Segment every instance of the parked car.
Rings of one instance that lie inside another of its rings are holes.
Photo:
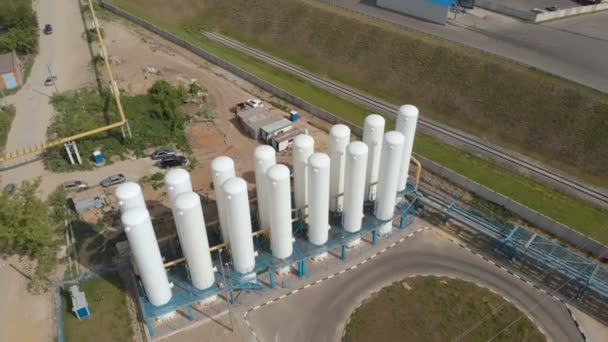
[[[54,85],[57,78],[56,76],[50,76],[46,78],[44,84],[46,86],[52,86]]]
[[[43,31],[43,32],[45,35],[49,35],[53,33],[53,29],[51,25],[52,24],[45,24]]]
[[[174,167],[183,166],[188,162],[187,158],[183,156],[178,156],[174,155],[172,156],[168,156],[160,160],[160,166],[163,168],[170,168]]]
[[[109,187],[115,185],[121,184],[125,182],[126,182],[126,177],[122,174],[116,174],[108,177],[104,179],[99,184],[103,187]]]
[[[155,160],[159,160],[165,158],[166,156],[170,156],[175,155],[175,151],[173,149],[167,148],[161,148],[156,150],[150,155],[151,159]]]
[[[77,180],[72,180],[74,181],[67,181],[63,183],[63,186],[64,190],[84,189],[88,188],[88,184],[86,182]]]
[[[263,107],[263,104],[261,100],[256,98],[251,99],[247,100],[247,103],[250,107],[255,108],[259,107]]]
[[[6,193],[11,196],[15,193],[16,189],[16,185],[13,183],[8,183],[4,188],[3,192]]]

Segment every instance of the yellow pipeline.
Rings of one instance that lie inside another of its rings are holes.
[[[422,166],[420,162],[414,157],[412,155],[411,160],[411,162],[415,164],[417,167],[415,178],[415,190],[417,191],[419,184],[422,170]]]
[[[98,21],[94,11],[93,5],[91,0],[88,0],[89,6],[94,23],[99,43],[101,47],[103,60],[109,77],[113,96],[118,109],[121,120],[118,122],[101,127],[88,131],[71,136],[48,142],[21,150],[16,152],[12,152],[0,157],[0,163],[19,158],[31,154],[37,153],[49,148],[97,134],[105,131],[124,126],[127,122],[120,99],[119,90],[117,84],[114,80],[105,45],[99,27]]]

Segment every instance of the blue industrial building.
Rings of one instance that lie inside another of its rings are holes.
[[[447,20],[450,7],[457,1],[455,0],[377,0],[376,4],[379,7],[384,8],[435,23],[445,24]]]

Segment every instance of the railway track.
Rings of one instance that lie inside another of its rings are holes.
[[[604,206],[608,206],[608,195],[602,192],[587,186],[576,181],[560,175],[550,170],[499,150],[489,145],[470,138],[457,131],[438,125],[421,117],[417,123],[427,130],[435,132],[476,149],[484,154],[506,162],[513,166],[524,169],[532,173],[565,186],[581,197],[590,200]],[[289,64],[263,52],[249,47],[239,42],[212,32],[201,30],[202,34],[209,38],[266,62],[298,76],[338,95],[357,102],[391,116],[396,117],[399,107],[371,96],[363,94],[339,83],[324,79],[293,65]]]

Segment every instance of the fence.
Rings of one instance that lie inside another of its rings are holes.
[[[536,226],[540,227],[548,233],[572,245],[577,246],[581,249],[597,257],[604,257],[608,256],[608,247],[546,216],[484,186],[465,177],[430,160],[421,156],[416,157],[422,163],[423,168],[471,192],[484,199],[500,205]]]
[[[531,209],[471,180],[433,162],[425,158],[419,157],[425,168],[438,175],[485,199],[503,206],[531,223],[544,229],[549,233],[568,243],[578,246],[595,256],[605,256],[608,251],[608,247],[573,230]],[[124,18],[184,48],[218,66],[274,95],[275,96],[333,124],[341,123],[350,127],[352,133],[358,136],[362,136],[362,128],[354,124],[336,116],[255,76],[244,70],[168,32],[113,5],[100,0],[100,5],[111,12]]]

